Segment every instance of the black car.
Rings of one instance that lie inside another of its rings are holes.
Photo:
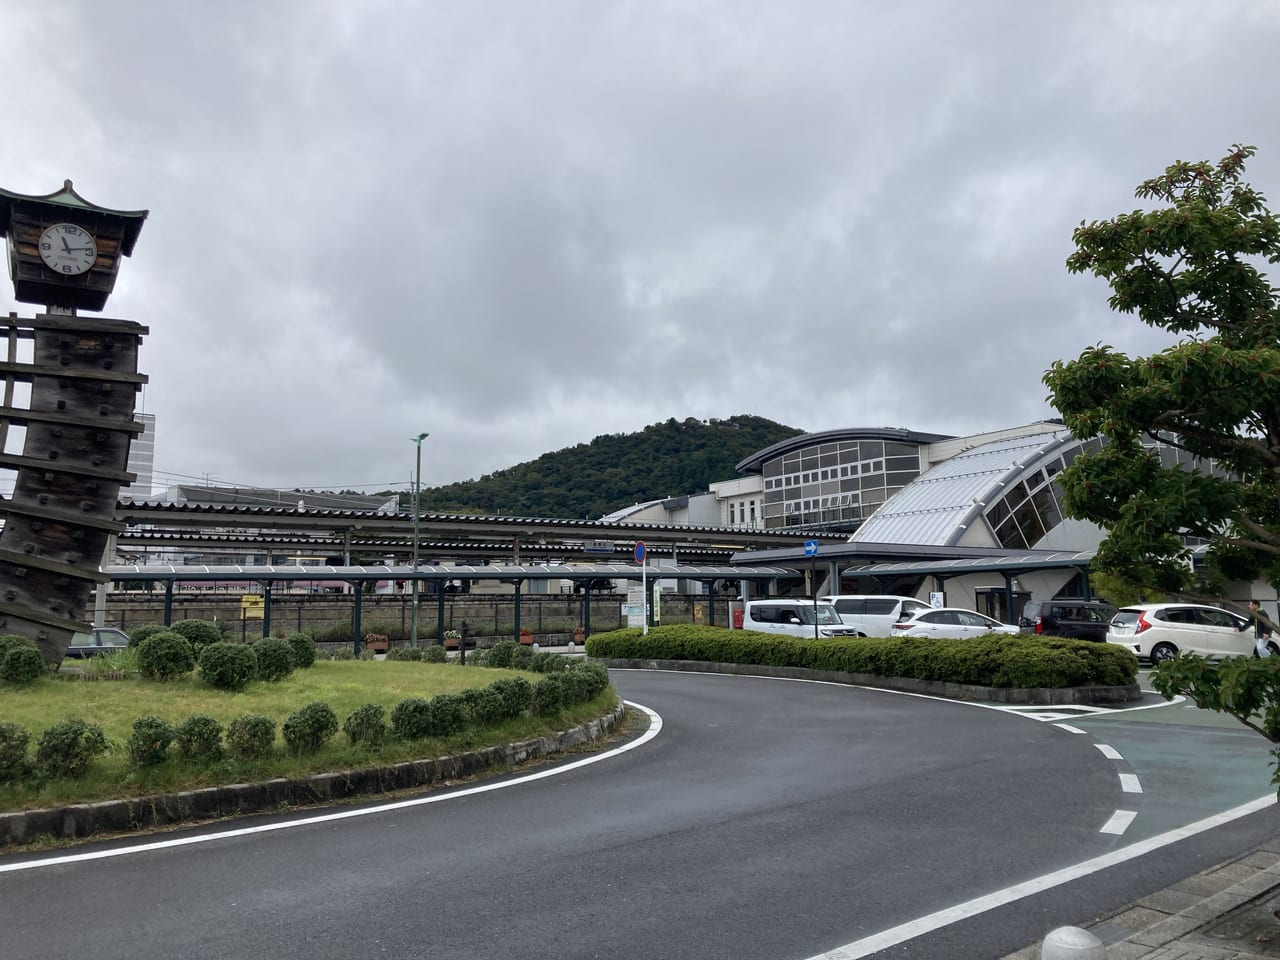
[[[1100,601],[1076,600],[1052,600],[1048,601],[1028,601],[1018,621],[1022,632],[1099,642],[1105,642],[1109,622],[1118,610],[1110,604]]]
[[[127,648],[129,644],[129,636],[117,628],[93,628],[90,632],[75,632],[65,654],[66,658],[84,658],[113,652]]]

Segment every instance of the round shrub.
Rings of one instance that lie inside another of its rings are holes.
[[[240,760],[253,760],[263,757],[270,751],[275,739],[275,722],[270,717],[254,714],[249,714],[237,718],[230,723],[227,729],[226,738],[227,745],[231,753]]]
[[[293,650],[296,668],[304,669],[313,666],[316,659],[317,653],[315,642],[309,634],[300,632],[288,636],[286,640]]]
[[[460,695],[442,692],[429,700],[429,735],[437,737],[445,737],[453,735],[463,730],[466,723],[466,716]]]
[[[14,782],[26,776],[30,768],[27,756],[27,751],[30,740],[30,733],[26,728],[16,723],[0,720],[0,783]]]
[[[178,633],[186,638],[196,649],[225,640],[217,624],[209,621],[198,619],[184,619],[174,622],[169,629]]]
[[[476,726],[492,726],[500,724],[507,718],[504,712],[504,703],[501,695],[491,687],[467,689],[458,695],[469,724]]]
[[[607,669],[601,664],[583,660],[574,660],[567,669],[566,674],[573,677],[583,688],[585,694],[580,698],[584,701],[590,700],[604,691],[609,685],[609,679]]]
[[[529,707],[532,700],[532,685],[525,679],[521,677],[502,678],[490,686],[502,698],[504,718],[511,719],[521,716]]]
[[[423,738],[430,735],[430,707],[426,699],[412,697],[403,699],[394,706],[391,713],[391,730],[397,738],[409,741]]]
[[[365,704],[351,713],[343,723],[342,729],[353,745],[376,746],[384,740],[387,732],[385,717],[385,708],[379,704]]]
[[[163,624],[142,624],[131,628],[128,632],[129,640],[128,646],[133,647],[137,646],[141,641],[154,634],[171,629]]]
[[[386,655],[386,660],[397,661],[420,661],[422,658],[422,652],[419,648],[403,647],[396,647],[389,650]]]
[[[352,647],[348,642],[331,650],[330,657],[333,661],[338,661],[353,660],[357,657]]]
[[[222,754],[222,726],[215,718],[205,715],[193,715],[182,722],[175,729],[174,734],[179,754],[185,760],[207,761],[219,759]]]
[[[530,661],[529,667],[532,671],[540,673],[550,673],[564,671],[568,665],[568,659],[558,654],[547,651],[542,651],[533,655]]]
[[[423,649],[422,654],[422,660],[429,663],[443,663],[447,661],[447,655],[443,645],[437,644],[431,644]]]
[[[131,733],[126,744],[129,757],[134,764],[140,766],[149,766],[161,763],[166,759],[169,747],[174,740],[174,729],[169,722],[158,716],[148,715],[134,720]]]
[[[84,774],[92,760],[107,749],[107,740],[103,730],[100,726],[75,718],[68,718],[54,724],[45,730],[38,743],[35,757],[37,767],[42,775],[51,778],[65,777],[78,778]]]
[[[512,656],[510,666],[513,669],[529,669],[531,663],[534,655],[531,645],[518,645]]]
[[[282,732],[287,745],[294,752],[300,754],[314,752],[338,732],[338,722],[335,713],[326,702],[311,702],[290,715],[282,726]]]
[[[220,641],[204,647],[200,654],[200,675],[204,681],[215,688],[234,692],[242,690],[257,676],[258,660],[252,647],[245,644]]]
[[[530,710],[536,716],[545,717],[554,716],[560,712],[566,702],[566,686],[564,674],[554,673],[546,676],[533,686]]]
[[[257,676],[264,681],[273,682],[283,680],[293,672],[295,665],[293,646],[283,639],[270,637],[256,642],[252,647],[257,659]]]
[[[152,680],[165,681],[172,680],[193,670],[195,665],[195,654],[191,644],[185,637],[174,631],[169,630],[150,634],[137,645],[138,666],[142,676]]]
[[[26,647],[38,650],[38,647],[33,639],[22,635],[12,634],[0,635],[0,659],[11,650]]]
[[[43,675],[46,668],[44,659],[39,650],[33,645],[29,646],[16,645],[0,656],[0,681],[16,685],[24,685],[32,683]]]
[[[521,645],[514,640],[507,639],[499,642],[488,650],[488,666],[502,668],[511,668],[514,657]]]

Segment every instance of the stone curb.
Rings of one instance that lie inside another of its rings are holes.
[[[1002,688],[834,671],[823,671],[810,668],[678,660],[614,659],[598,660],[610,668],[664,670],[812,680],[893,690],[952,699],[1020,705],[1093,705],[1139,701],[1142,695],[1138,684],[1118,686],[1090,686],[1066,688]]]
[[[1274,840],[1238,857],[1216,865],[1124,907],[1118,911],[1085,926],[1106,945],[1108,960],[1251,960],[1273,954],[1242,952],[1239,945],[1225,941],[1212,947],[1193,934],[1238,909],[1280,892],[1280,840]],[[1041,940],[1006,956],[1001,960],[1040,960],[1043,951]]]
[[[557,734],[459,754],[294,779],[279,778],[257,783],[225,785],[162,795],[5,813],[0,813],[0,847],[24,843],[43,835],[63,839],[84,838],[100,832],[122,832],[191,821],[207,820],[274,809],[283,804],[302,806],[327,803],[359,795],[383,793],[461,778],[499,767],[510,767],[563,752],[606,736],[621,724],[626,706],[620,701],[609,714]]]

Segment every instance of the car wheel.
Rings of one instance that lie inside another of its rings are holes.
[[[1151,660],[1154,665],[1172,659],[1177,653],[1177,649],[1173,644],[1165,642],[1160,642],[1151,650]]]

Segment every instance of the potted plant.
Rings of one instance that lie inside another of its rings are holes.
[[[446,650],[458,649],[460,644],[461,635],[459,630],[455,629],[446,629],[442,635],[443,645]]]
[[[580,644],[584,642],[585,636],[585,629],[582,625],[578,625],[573,628],[572,635],[572,641],[576,644]]]
[[[523,645],[531,645],[534,641],[532,631],[522,628],[519,633],[519,642]]]
[[[389,647],[389,639],[387,635],[375,633],[366,633],[363,638],[363,644],[366,650],[385,653]]]

